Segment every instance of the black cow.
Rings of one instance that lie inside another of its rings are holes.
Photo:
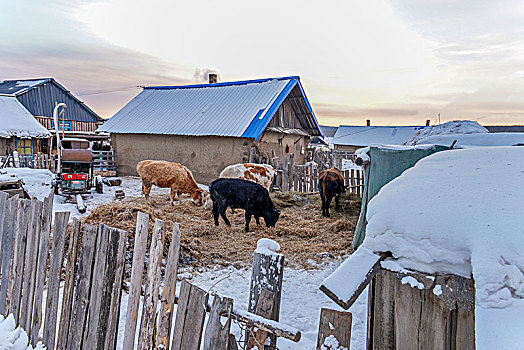
[[[335,197],[335,210],[340,213],[340,208],[339,199],[341,193],[345,193],[344,180],[341,172],[337,167],[333,167],[333,168],[320,172],[319,177],[319,190],[321,198],[322,204],[322,215],[328,218],[330,217],[329,208],[332,198]]]
[[[230,222],[226,216],[226,211],[228,207],[235,208],[240,208],[245,210],[245,231],[249,232],[249,225],[252,215],[254,216],[258,225],[259,217],[263,217],[267,227],[274,227],[280,215],[280,211],[276,209],[269,195],[269,192],[262,186],[251,181],[240,179],[219,178],[211,183],[209,187],[210,195],[213,202],[213,213],[215,226],[219,226],[218,215],[220,214],[226,224],[230,227]]]

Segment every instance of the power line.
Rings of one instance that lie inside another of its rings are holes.
[[[142,88],[142,86],[125,86],[127,87],[122,87],[109,89],[105,89],[95,90],[83,92],[76,94],[78,96],[83,96],[99,94],[105,93],[109,93],[122,91],[139,88]]]

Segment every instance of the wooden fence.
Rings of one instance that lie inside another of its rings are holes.
[[[117,164],[116,151],[98,151],[92,150],[93,160],[93,166],[96,171],[105,172],[116,172]]]
[[[353,153],[341,151],[330,151],[314,150],[309,155],[310,161],[303,165],[294,165],[294,154],[289,154],[289,157],[284,157],[282,163],[272,165],[278,170],[274,182],[274,187],[284,191],[313,192],[318,192],[318,185],[319,173],[323,170],[336,166],[340,169],[343,169],[342,165],[344,158],[353,161],[355,157]],[[356,168],[357,169],[342,170],[343,175],[347,193],[353,193],[362,196],[364,184],[364,174],[363,170]]]
[[[31,155],[18,155],[18,157],[13,157],[13,155],[5,156],[0,156],[0,162],[1,168],[10,167],[25,168],[44,169],[48,169],[53,172],[54,172],[56,164],[55,156],[42,153],[38,153]]]
[[[82,223],[74,218],[68,229],[69,212],[56,212],[52,231],[53,194],[49,195],[44,201],[20,199],[16,196],[9,199],[6,193],[0,192],[0,313],[4,315],[12,314],[16,323],[25,329],[33,346],[40,341],[49,349],[116,349],[126,255],[130,246],[127,232],[101,224],[97,226]],[[187,282],[182,282],[179,296],[175,296],[180,245],[180,229],[178,224],[174,224],[171,242],[166,237],[166,223],[156,218],[148,252],[149,215],[138,212],[136,232],[133,242],[134,249],[123,343],[123,350],[135,349],[135,338],[139,349],[199,349],[202,341],[205,349],[238,349],[235,337],[230,334],[231,321],[240,322],[253,340],[245,340],[261,350],[267,335],[277,336],[299,341],[301,332],[278,322],[283,265],[283,257],[276,259],[260,256],[255,260],[249,309],[252,313],[233,307],[233,299],[214,295],[208,304],[209,293]],[[165,276],[161,294],[160,285],[163,245],[169,243],[169,252],[165,264]],[[269,314],[251,300],[264,302],[270,301],[272,306]],[[139,320],[139,303],[143,288],[142,314]],[[277,277],[264,276],[269,271],[277,271]],[[203,328],[206,313],[209,313],[205,334]],[[273,296],[261,295],[264,290],[270,291]],[[178,303],[173,327],[173,319],[175,303]],[[226,318],[226,326],[221,323],[220,318]],[[268,320],[255,314],[267,315]],[[149,258],[144,270],[146,254]],[[267,264],[277,264],[270,268]]]

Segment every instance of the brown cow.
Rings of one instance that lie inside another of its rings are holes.
[[[180,194],[186,193],[191,195],[194,204],[201,206],[203,202],[202,194],[203,190],[199,187],[193,177],[192,173],[184,166],[177,163],[173,163],[165,161],[149,160],[145,160],[138,163],[136,169],[142,180],[142,192],[148,201],[152,185],[155,185],[161,188],[171,188],[170,199],[170,205],[173,205],[173,200]]]
[[[343,175],[337,167],[333,167],[333,168],[326,170],[320,172],[319,177],[319,188],[322,204],[322,215],[328,218],[330,217],[329,208],[332,198],[335,197],[335,210],[340,213],[340,207],[339,202],[340,194],[345,192],[344,181]]]

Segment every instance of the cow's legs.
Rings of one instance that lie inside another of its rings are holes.
[[[255,219],[257,225],[260,225],[259,219],[261,217],[257,215],[254,215]]]
[[[330,217],[329,210],[330,205],[332,198],[333,197],[328,194],[326,199],[325,206],[325,217],[329,218]]]
[[[145,196],[146,200],[149,200],[151,190],[152,186],[152,185],[148,180],[144,179],[142,181],[142,192]]]
[[[339,202],[340,198],[340,194],[336,194],[335,197],[335,211],[337,212],[341,212],[340,204]]]
[[[213,202],[213,206],[212,213],[213,211],[214,222],[216,226],[219,226],[219,216],[218,205],[214,200]]]
[[[218,210],[220,214],[220,215],[226,224],[226,225],[231,226],[230,222],[226,216],[226,214],[227,206],[223,206],[221,205]]]
[[[246,211],[245,214],[245,232],[249,232],[249,222],[250,224],[252,214]],[[257,218],[257,216],[254,217]]]

